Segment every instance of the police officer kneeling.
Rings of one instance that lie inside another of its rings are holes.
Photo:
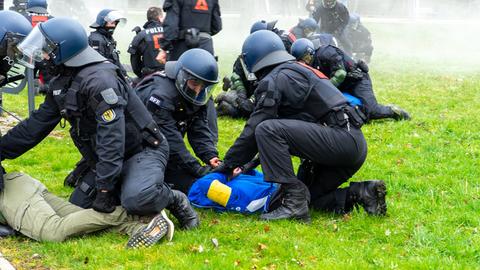
[[[29,118],[23,121],[7,133],[0,142],[1,158],[13,159],[21,155],[42,141],[56,126],[64,117],[71,125],[70,133],[75,145],[89,163],[91,169],[72,195],[71,202],[85,208],[91,207],[97,211],[109,213],[114,211],[119,199],[123,207],[131,214],[146,215],[156,214],[167,207],[184,227],[193,227],[198,226],[198,217],[189,204],[188,199],[180,192],[171,190],[163,180],[164,170],[168,156],[168,144],[143,104],[124,80],[118,68],[88,46],[87,36],[82,26],[76,21],[65,18],[55,18],[39,25],[18,45],[23,58],[19,61],[31,69],[35,61],[47,60],[57,75],[52,81],[44,102]],[[120,197],[117,191],[121,189]]]
[[[165,68],[165,72],[158,72],[148,76],[136,86],[137,93],[144,102],[169,143],[170,155],[164,180],[175,188],[187,193],[194,181],[208,173],[213,168],[219,165],[218,152],[216,148],[214,139],[215,135],[209,127],[207,117],[207,103],[212,93],[214,85],[218,82],[218,67],[213,55],[202,49],[191,49],[182,54],[178,60],[167,62]],[[190,153],[185,144],[183,138],[186,134],[195,154],[207,165],[202,166],[196,158]]]
[[[294,58],[287,53],[279,37],[270,31],[261,30],[250,35],[243,44],[242,55],[248,70],[256,75],[259,80],[255,93],[257,102],[256,107],[240,136],[226,154],[223,164],[215,170],[231,174],[232,170],[250,161],[258,151],[266,181],[282,184],[282,196],[281,205],[272,211],[261,216],[263,220],[292,219],[310,222],[309,203],[313,208],[343,213],[351,210],[353,206],[359,204],[370,214],[381,215],[386,213],[385,195],[386,189],[383,181],[369,181],[351,184],[349,188],[337,188],[359,170],[365,160],[367,152],[367,145],[361,130],[363,116],[360,111],[348,106],[346,99],[329,81],[323,74],[298,62],[293,62]],[[291,154],[313,162],[315,169],[314,179],[300,179],[295,176],[291,159]]]

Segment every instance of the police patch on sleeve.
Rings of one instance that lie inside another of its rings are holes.
[[[113,121],[116,117],[116,114],[114,110],[112,109],[108,109],[110,110],[105,111],[102,115],[101,117],[103,121],[108,123],[109,122]]]
[[[101,92],[101,95],[106,103],[112,105],[117,103],[118,101],[118,97],[113,88],[109,88],[104,90]]]

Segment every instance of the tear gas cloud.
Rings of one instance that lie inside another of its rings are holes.
[[[452,72],[459,70],[464,71],[480,71],[480,0],[406,0],[402,1],[388,0],[346,0],[350,12],[360,14],[362,23],[371,31],[374,46],[373,63],[382,62],[410,61],[427,68]],[[236,55],[240,53],[243,41],[248,35],[251,24],[259,19],[272,20],[279,20],[276,27],[288,30],[298,22],[298,18],[304,18],[308,16],[305,6],[305,0],[220,0],[224,29],[214,38],[216,51],[222,61],[232,62]],[[118,29],[115,34],[124,63],[128,63],[127,47],[135,34],[130,30],[137,26],[142,26],[145,21],[147,8],[154,5],[162,6],[163,1],[91,0],[49,0],[49,9],[54,16],[69,15],[81,21],[86,28],[94,19],[99,10],[106,8],[113,8],[123,11],[129,21],[124,28]],[[6,1],[7,8],[11,2]]]

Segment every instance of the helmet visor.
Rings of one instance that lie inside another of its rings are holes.
[[[18,51],[20,52],[17,57],[18,62],[28,68],[35,68],[35,62],[40,62],[50,57],[49,55],[55,50],[56,46],[53,42],[49,41],[42,33],[40,29],[40,23],[32,31],[17,47]]]
[[[205,105],[208,101],[213,92],[213,89],[216,83],[207,82],[199,79],[189,73],[185,70],[181,69],[177,75],[176,80],[176,86],[184,98],[189,102],[195,105],[200,106]]]
[[[126,25],[127,20],[120,11],[114,10],[110,12],[105,16],[104,20],[108,23],[118,22],[117,25],[117,27],[122,27]]]

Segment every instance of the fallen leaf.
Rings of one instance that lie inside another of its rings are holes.
[[[33,254],[31,258],[34,259],[41,259],[42,257],[40,254],[36,253],[34,254]]]
[[[212,238],[211,241],[215,248],[218,248],[219,244],[219,243],[218,239],[214,238]]]
[[[264,232],[267,233],[270,231],[270,226],[266,225],[265,227],[264,225]]]
[[[385,232],[386,237],[387,236],[390,236],[391,234],[391,232],[388,228]]]
[[[257,250],[260,251],[267,249],[267,246],[265,244],[259,243],[258,242]]]
[[[235,260],[234,263],[235,268],[236,267],[240,265],[241,261],[239,260]]]

